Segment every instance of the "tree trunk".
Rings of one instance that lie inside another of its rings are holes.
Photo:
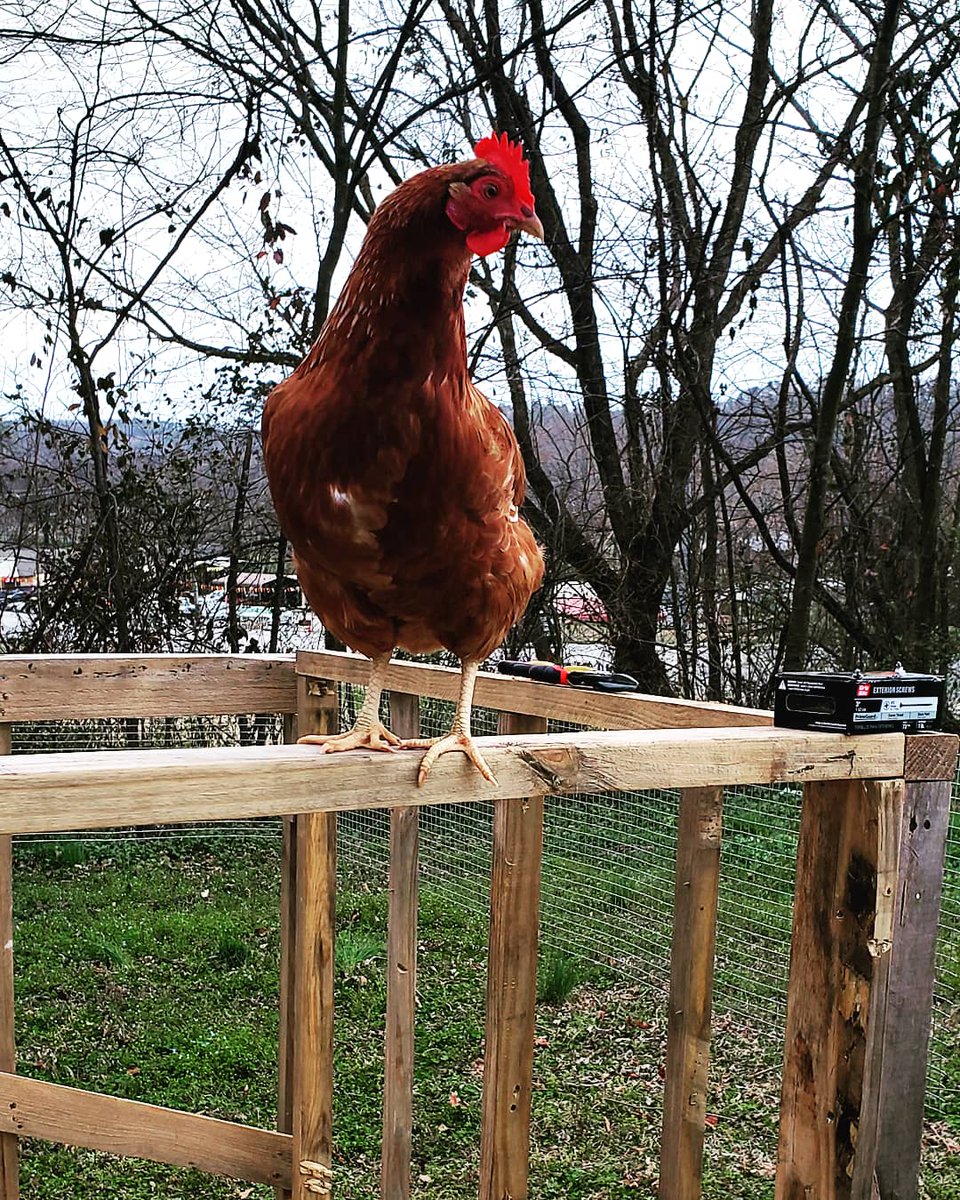
[[[869,102],[861,152],[857,155],[854,179],[853,230],[852,257],[840,305],[834,357],[821,396],[810,465],[808,490],[797,560],[791,609],[787,625],[784,667],[797,670],[806,665],[811,617],[822,540],[826,530],[825,518],[834,439],[842,401],[845,395],[856,342],[857,316],[864,297],[875,238],[873,211],[878,150],[885,122],[884,112],[891,58],[901,10],[901,0],[886,0],[864,90]]]
[[[269,652],[273,654],[278,653],[281,616],[285,603],[285,572],[287,541],[282,531],[277,538],[277,550],[275,564],[275,586],[272,600],[271,613],[271,623],[269,645]]]
[[[234,508],[229,545],[229,560],[226,586],[228,609],[227,638],[231,652],[238,653],[241,632],[238,617],[238,581],[242,540],[242,530],[248,490],[254,433],[252,429],[246,432]]]
[[[718,603],[718,519],[717,504],[715,499],[706,510],[704,525],[704,546],[702,558],[702,582],[701,591],[706,639],[707,661],[707,700],[722,700],[722,652]],[[701,448],[701,464],[704,489],[708,494],[714,491],[714,477],[709,443]]]

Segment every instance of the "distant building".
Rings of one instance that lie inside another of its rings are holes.
[[[554,607],[561,621],[566,642],[590,644],[607,642],[609,638],[609,619],[607,611],[593,589],[585,582],[563,584],[558,588],[554,601]]]
[[[17,588],[37,588],[41,581],[36,550],[22,548],[20,549],[0,549],[0,589],[5,591]]]
[[[240,604],[267,605],[272,603],[276,588],[276,574],[269,573],[242,571],[237,575],[237,597]],[[302,607],[304,603],[297,578],[293,576],[282,576],[283,607]],[[223,576],[212,581],[216,590],[224,590],[227,585],[227,577]]]

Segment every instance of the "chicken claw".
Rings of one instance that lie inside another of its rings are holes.
[[[367,749],[390,752],[403,744],[400,738],[385,727],[379,718],[380,700],[382,695],[384,675],[391,655],[387,652],[376,657],[372,663],[370,676],[363,704],[351,729],[343,733],[329,734],[308,734],[298,738],[297,744],[321,745],[328,754],[356,749]]]
[[[401,739],[384,726],[379,720],[374,723],[359,719],[349,731],[337,734],[309,734],[298,738],[297,744],[323,745],[325,753],[335,753],[359,748],[390,752],[402,744]]]
[[[470,720],[472,700],[479,663],[476,659],[461,659],[461,681],[458,701],[451,730],[443,737],[404,741],[404,747],[430,747],[419,765],[417,783],[421,787],[429,775],[437,759],[443,754],[455,751],[464,752],[486,781],[496,784],[496,779],[480,753],[472,737]]]
[[[428,750],[419,764],[417,783],[421,787],[429,775],[437,759],[443,754],[458,751],[464,753],[486,780],[496,785],[496,778],[480,753],[471,735],[454,730],[442,737],[430,740]]]

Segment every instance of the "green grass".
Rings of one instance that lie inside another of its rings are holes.
[[[347,927],[338,932],[335,947],[335,962],[337,970],[348,977],[363,967],[372,966],[376,961],[384,958],[384,944],[382,938],[362,927],[356,928]]]
[[[275,1123],[278,967],[279,846],[210,838],[191,842],[64,843],[65,853],[48,846],[18,849],[15,885],[19,1066],[24,1074],[268,1127]],[[614,962],[599,969],[568,951],[545,950],[540,968],[530,1193],[532,1200],[634,1200],[655,1195],[665,1034],[663,988],[627,985]],[[487,930],[481,911],[454,904],[444,886],[425,880],[421,891],[414,1147],[414,1200],[463,1200],[476,1190],[481,1102]],[[343,1200],[377,1200],[380,1140],[387,893],[378,868],[362,871],[345,859],[338,904],[335,1116],[337,1195]],[[706,1200],[772,1200],[780,1042],[762,1027],[720,1012],[716,1022],[704,1193]],[[273,1200],[272,1190],[172,1168],[31,1142],[23,1144],[23,1196],[38,1200]],[[648,874],[617,875],[615,863],[605,868],[591,918],[618,929],[636,921],[624,904],[666,886],[663,864],[651,859]],[[926,1200],[960,1195],[957,1134],[944,1125],[932,1131]],[[669,911],[652,916],[638,943],[661,954],[669,931]],[[772,905],[769,920],[782,923],[785,914]],[[551,888],[564,879],[550,864]],[[764,903],[758,890],[746,902]]]
[[[542,952],[538,966],[537,991],[538,1003],[557,1006],[565,1003],[584,976],[583,967],[579,961],[561,951],[547,949]]]

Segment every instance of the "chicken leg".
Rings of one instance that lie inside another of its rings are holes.
[[[384,677],[392,654],[388,652],[373,659],[364,702],[353,726],[349,731],[337,734],[309,734],[298,738],[298,744],[316,744],[324,746],[325,752],[331,753],[361,748],[391,752],[397,747],[403,744],[400,739],[383,725],[379,718],[379,709]]]
[[[405,741],[403,745],[407,747],[425,746],[429,747],[419,766],[417,784],[422,787],[438,758],[445,753],[457,751],[465,754],[485,779],[492,783],[496,783],[495,777],[477,748],[471,734],[470,721],[473,694],[479,666],[479,661],[461,660],[461,686],[455,715],[450,733],[440,738]]]

